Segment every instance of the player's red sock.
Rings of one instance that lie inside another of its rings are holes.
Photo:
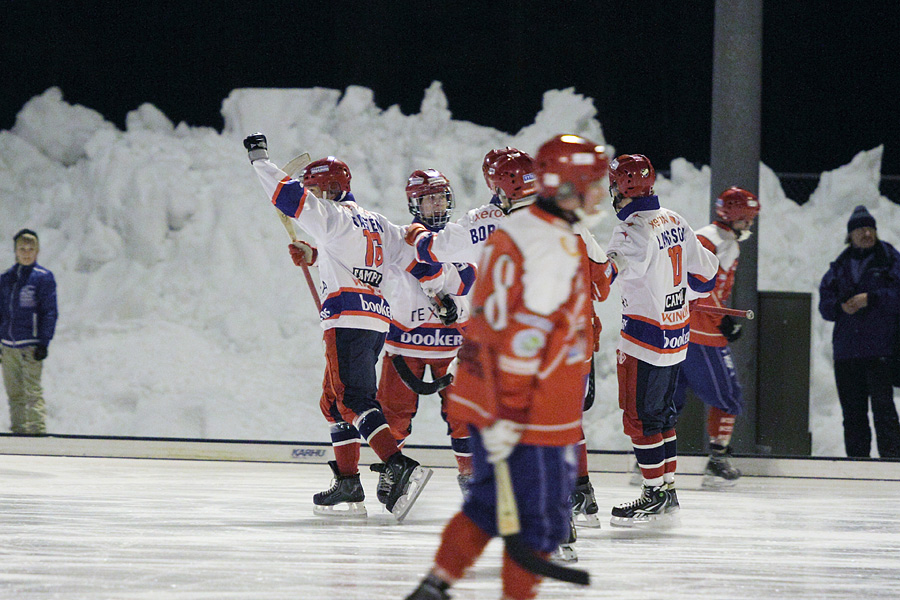
[[[358,473],[358,467],[360,455],[360,444],[358,440],[354,442],[338,445],[334,445],[333,449],[339,472],[343,475],[354,475]]]
[[[524,569],[517,563],[504,551],[501,575],[503,584],[504,599],[515,600],[530,600],[536,597],[537,593],[537,587],[542,578]],[[549,556],[545,553],[538,553],[541,557],[546,559]]]
[[[451,579],[450,583],[462,577],[466,569],[471,566],[480,555],[491,538],[488,534],[479,528],[474,522],[461,512],[458,512],[448,523],[443,531],[441,543],[435,558],[435,564],[442,576]]]
[[[723,446],[726,447],[730,444],[730,440],[732,436],[736,416],[728,413],[716,407],[711,407],[708,416],[708,433],[710,440]]]

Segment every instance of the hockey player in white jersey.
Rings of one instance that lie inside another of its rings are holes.
[[[702,245],[685,219],[673,211],[661,207],[653,189],[656,175],[653,166],[644,155],[621,155],[610,163],[610,193],[619,223],[613,231],[606,253],[617,267],[622,306],[622,327],[617,351],[619,398],[625,432],[631,439],[643,477],[642,494],[637,500],[613,507],[611,525],[630,526],[663,519],[674,514],[679,508],[675,487],[677,455],[675,428],[677,417],[674,395],[680,364],[686,355],[690,334],[687,289],[704,295],[714,288],[718,263],[716,256]]]
[[[482,169],[485,180],[493,196],[489,203],[469,211],[454,223],[448,223],[441,232],[429,231],[420,224],[414,224],[407,229],[407,242],[415,246],[418,260],[425,263],[458,262],[477,263],[484,244],[503,218],[511,212],[531,204],[538,197],[532,158],[525,153],[507,146],[503,149],[490,150],[485,156]]]
[[[268,159],[267,140],[263,134],[255,133],[244,139],[252,165],[267,196],[279,211],[291,218],[312,237],[317,247],[321,282],[320,297],[322,307],[320,318],[325,334],[329,365],[336,368],[331,374],[336,391],[329,400],[323,393],[322,413],[333,428],[340,423],[352,424],[384,462],[372,468],[381,472],[377,497],[399,521],[404,518],[431,475],[431,471],[402,453],[376,400],[376,365],[391,321],[391,310],[380,289],[386,270],[408,255],[402,229],[378,214],[357,206],[348,186],[321,190],[328,199],[318,197],[300,181],[292,179]],[[358,464],[332,464],[336,482],[332,489],[314,496],[315,512],[328,513],[337,505],[345,503],[358,509],[364,499],[362,487],[358,485]],[[329,157],[307,166],[303,179],[335,169],[344,171],[349,185],[349,169],[342,161]]]
[[[384,287],[392,312],[392,321],[385,345],[386,354],[383,360],[377,398],[394,435],[401,445],[412,431],[412,419],[418,413],[420,394],[409,387],[398,370],[402,368],[421,381],[428,369],[434,381],[445,378],[463,340],[463,331],[469,316],[469,303],[465,297],[475,280],[476,270],[471,263],[440,263],[436,265],[416,262],[414,248],[407,246],[407,264],[391,266]],[[415,224],[420,224],[432,232],[441,231],[449,220],[454,203],[452,187],[446,177],[435,169],[415,170],[409,177],[406,191],[408,207]],[[457,462],[459,483],[463,493],[472,471],[472,463],[469,431],[465,424],[448,418],[445,411],[446,400],[443,390],[439,390],[442,416],[448,424],[451,446]]]

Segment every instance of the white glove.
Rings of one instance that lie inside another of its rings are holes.
[[[510,455],[521,437],[524,429],[524,425],[507,419],[500,419],[488,427],[484,428],[481,432],[483,444],[488,453],[487,459],[490,463],[494,464],[504,460]]]

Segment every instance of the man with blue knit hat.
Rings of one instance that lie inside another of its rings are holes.
[[[40,244],[37,234],[29,229],[21,229],[13,238],[16,264],[0,276],[0,352],[4,384],[9,400],[12,433],[28,435],[46,435],[46,409],[41,385],[42,361],[48,356],[48,347],[54,333],[57,317],[56,283],[52,272],[36,263]]]
[[[864,206],[858,205],[854,210],[847,224],[847,247],[832,264],[820,283],[819,311],[823,318],[835,323],[833,333],[833,352],[836,384],[843,415],[845,449],[848,457],[870,457],[872,435],[868,415],[870,402],[875,430],[878,453],[881,458],[900,458],[900,424],[893,399],[892,376],[892,357],[896,349],[900,326],[900,253],[890,244],[878,239],[875,219]]]

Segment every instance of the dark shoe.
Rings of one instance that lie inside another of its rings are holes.
[[[416,461],[398,452],[391,456],[386,463],[373,464],[370,469],[380,473],[377,493],[379,501],[383,502],[388,510],[401,522],[409,511],[433,473],[432,469],[423,467]]]
[[[330,516],[366,516],[367,512],[364,504],[365,494],[360,482],[359,474],[349,475],[343,475],[339,472],[336,461],[329,461],[328,464],[334,475],[333,485],[328,490],[315,494],[313,498],[315,514]]]
[[[710,444],[710,456],[704,473],[704,477],[701,483],[702,487],[718,488],[736,486],[737,480],[742,476],[741,471],[732,465],[730,458],[732,451],[730,447],[723,446],[716,444]]]
[[[674,483],[671,483],[666,486],[669,497],[665,509],[665,514],[672,514],[678,512],[680,509],[680,505],[677,496],[676,489]]]
[[[405,600],[450,600],[451,597],[447,594],[446,590],[449,586],[445,583],[433,575],[428,575],[420,584]]]
[[[669,501],[669,494],[664,485],[651,487],[644,485],[641,496],[632,502],[621,504],[612,509],[612,517],[610,523],[615,526],[621,526],[628,527],[639,524],[643,524],[662,519],[666,514],[666,507]]]
[[[576,521],[583,520],[586,527],[599,528],[601,525],[599,517],[599,508],[597,504],[592,485],[589,480],[576,485],[574,492],[570,499],[573,517]]]

